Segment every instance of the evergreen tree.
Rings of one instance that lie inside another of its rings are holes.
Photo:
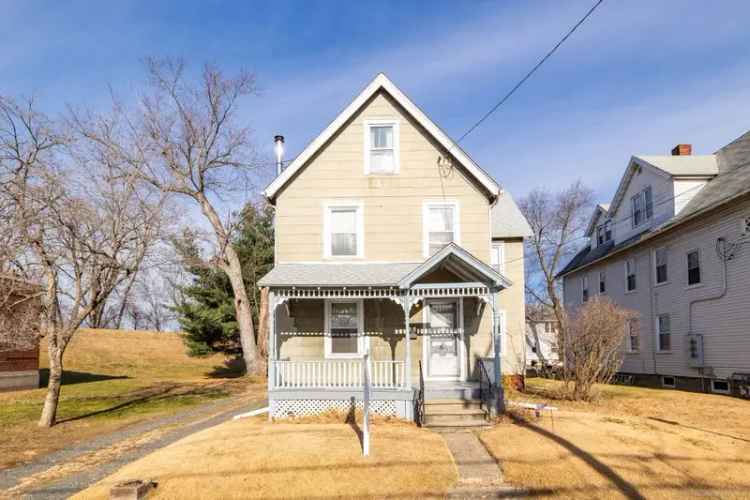
[[[200,247],[194,232],[186,231],[175,243],[176,249],[192,278],[191,283],[180,287],[182,298],[175,306],[181,328],[185,334],[184,339],[190,355],[203,356],[218,352],[233,355],[240,355],[239,329],[234,309],[232,288],[226,274],[219,270],[202,264]],[[273,235],[273,210],[269,205],[259,208],[249,203],[241,211],[233,242],[241,260],[243,276],[250,300],[254,324],[258,324],[260,292],[256,282],[273,267],[274,246]]]

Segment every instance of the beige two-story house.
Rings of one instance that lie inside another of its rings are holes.
[[[423,405],[431,399],[480,399],[499,372],[520,382],[523,371],[524,313],[523,239],[529,232],[528,225],[510,196],[383,74],[379,74],[269,185],[263,194],[275,208],[275,266],[259,283],[269,289],[270,344],[269,393],[271,417],[302,415],[333,409],[346,411],[361,403],[365,383],[372,387],[372,408],[380,413],[418,419]],[[368,381],[364,380],[365,357],[370,368]]]
[[[665,387],[749,395],[750,379],[750,136],[749,132],[710,155],[693,155],[691,145],[677,145],[669,156],[633,156],[629,162],[611,203],[596,207],[587,230],[589,243],[561,272],[566,308],[574,309],[597,294],[605,295],[620,305],[637,313],[637,317],[629,324],[623,352],[622,376],[625,380]]]

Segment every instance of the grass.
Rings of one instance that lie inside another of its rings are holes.
[[[599,386],[599,398],[594,403],[552,402],[561,409],[551,418],[547,414],[538,420],[527,414],[518,414],[481,435],[482,440],[493,455],[501,461],[505,480],[516,486],[527,488],[531,497],[581,498],[747,498],[750,485],[750,402],[721,396],[623,386]],[[532,378],[529,382],[530,395],[514,395],[513,399],[542,400],[556,394],[559,382]]]
[[[244,391],[248,387],[247,379],[233,378],[240,374],[227,370],[222,355],[203,358],[188,358],[179,334],[138,331],[83,330],[76,333],[64,356],[64,373],[57,425],[51,429],[41,429],[36,426],[47,389],[0,393],[0,423],[4,438],[0,444],[0,469],[16,465],[40,455],[150,417],[166,415],[199,403]],[[42,384],[46,384],[47,353],[43,342],[40,357],[42,368]]]
[[[228,422],[188,437],[126,466],[114,474],[73,497],[79,499],[108,498],[109,488],[118,482],[130,479],[151,479],[159,483],[153,498],[191,498],[210,494],[214,498],[273,498],[444,497],[457,478],[457,471],[444,441],[439,435],[410,424],[393,422],[372,425],[371,456],[362,457],[356,426],[337,423],[269,423],[263,416]]]

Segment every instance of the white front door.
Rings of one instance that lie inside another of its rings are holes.
[[[424,347],[427,367],[427,377],[436,380],[456,380],[461,378],[461,357],[462,350],[460,330],[460,309],[458,300],[452,299],[448,300],[432,300],[427,302],[426,317],[429,327],[428,333],[425,337]]]

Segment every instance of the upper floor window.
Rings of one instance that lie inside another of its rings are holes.
[[[636,264],[635,259],[628,259],[625,264],[626,276],[626,291],[632,291],[636,290],[637,286],[636,277]]]
[[[426,202],[423,208],[423,225],[424,229],[423,242],[423,253],[425,257],[432,255],[446,245],[452,242],[460,243],[459,238],[459,227],[458,206],[457,202]]]
[[[589,298],[588,277],[589,276],[583,276],[581,279],[582,298],[582,302],[587,302]]]
[[[701,277],[700,254],[699,250],[695,250],[688,252],[687,257],[688,279],[688,285],[693,285],[701,283]]]
[[[504,244],[501,242],[493,242],[491,248],[491,266],[497,271],[501,273],[504,271]]]
[[[605,294],[606,292],[606,272],[604,271],[600,271],[599,274],[599,293],[601,294]]]
[[[365,122],[365,174],[394,174],[398,172],[399,168],[398,133],[399,131],[398,122],[385,120],[372,120]]]
[[[663,247],[655,250],[654,254],[655,266],[655,272],[656,284],[666,283],[668,280],[667,250],[667,249]]]
[[[360,202],[336,202],[326,204],[324,218],[324,257],[363,257],[364,249],[363,208]]]
[[[612,238],[612,230],[611,221],[608,220],[603,224],[597,227],[597,245],[601,245],[611,240]]]
[[[671,351],[671,325],[670,316],[667,314],[658,315],[656,322],[657,332],[657,351]]]
[[[651,186],[647,186],[644,190],[631,197],[631,210],[632,226],[636,228],[653,217],[653,199]]]

